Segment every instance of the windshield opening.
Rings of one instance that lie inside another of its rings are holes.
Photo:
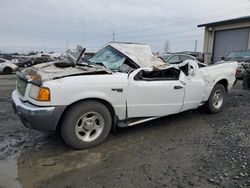
[[[91,64],[101,64],[105,66],[105,67],[114,71],[118,71],[119,69],[125,61],[126,60],[126,56],[121,53],[115,49],[110,46],[107,46],[96,54],[95,56],[90,59],[89,60]]]

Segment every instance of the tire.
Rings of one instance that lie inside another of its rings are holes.
[[[219,112],[223,109],[226,95],[226,91],[225,87],[221,84],[216,84],[213,89],[211,93],[207,102],[206,103],[206,110],[210,113],[214,114]]]
[[[10,74],[14,71],[9,67],[5,67],[3,70],[3,73],[6,74]]]
[[[88,148],[93,147],[101,143],[106,139],[110,132],[112,124],[112,120],[111,115],[107,107],[101,103],[93,100],[81,102],[74,105],[68,110],[62,120],[61,129],[61,135],[66,144],[71,147],[75,149],[84,149]]]

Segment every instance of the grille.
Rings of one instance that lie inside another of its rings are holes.
[[[23,96],[25,95],[26,88],[27,86],[27,82],[26,82],[23,80],[19,78],[18,77],[17,85],[17,89],[19,93]]]

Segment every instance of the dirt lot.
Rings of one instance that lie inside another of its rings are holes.
[[[240,90],[239,82],[228,95],[227,101],[223,112],[215,115],[206,114],[203,110],[195,110],[164,118],[137,126],[121,130],[110,135],[106,142],[99,146],[88,150],[76,151],[66,147],[58,135],[54,133],[47,133],[30,130],[24,127],[13,113],[10,105],[11,92],[15,87],[15,75],[7,76],[1,75],[0,80],[0,187],[61,187],[138,187],[250,187],[250,91]]]

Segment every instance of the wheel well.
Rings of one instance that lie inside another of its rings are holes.
[[[223,79],[219,81],[215,84],[220,84],[224,86],[226,90],[227,93],[228,89],[228,81],[225,79]]]
[[[115,115],[115,111],[112,105],[107,101],[102,99],[96,98],[88,98],[86,99],[80,100],[75,102],[71,104],[66,107],[61,115],[61,116],[57,124],[56,129],[56,130],[60,130],[61,124],[62,118],[63,120],[64,115],[67,111],[69,109],[76,104],[81,102],[86,101],[92,100],[93,101],[97,101],[101,103],[107,107],[111,115],[113,123],[114,126],[115,124],[115,120],[116,122],[115,117],[116,117]]]
[[[12,68],[7,66],[8,67],[4,67],[3,70],[4,73],[7,69],[8,70],[12,71]]]

